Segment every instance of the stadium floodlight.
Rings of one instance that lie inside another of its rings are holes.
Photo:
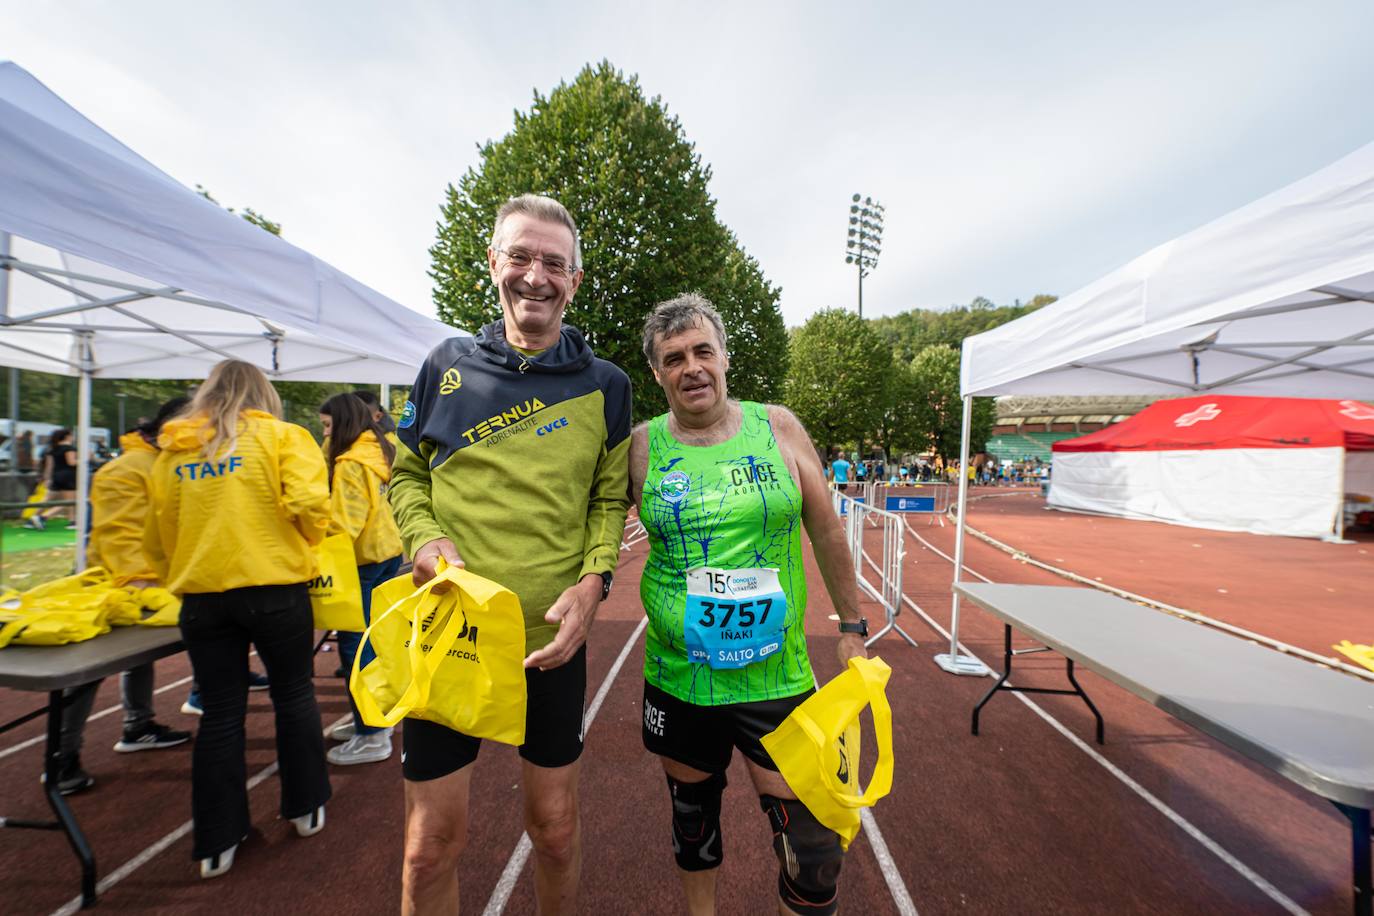
[[[862,281],[877,265],[880,257],[885,207],[871,198],[855,192],[851,199],[848,235],[846,250],[846,264],[856,264],[858,272],[858,314],[862,318]]]

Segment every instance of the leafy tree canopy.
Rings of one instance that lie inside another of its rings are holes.
[[[223,208],[231,213],[235,213],[245,220],[274,235],[281,236],[282,225],[250,208],[245,208],[242,213],[238,213],[234,208]],[[197,183],[196,190],[198,194],[213,203],[223,206],[206,188]]]
[[[489,274],[486,253],[497,210],[505,200],[523,193],[547,194],[565,204],[579,226],[585,277],[564,319],[582,330],[595,351],[627,371],[634,384],[636,420],[663,412],[667,404],[640,350],[642,323],[654,305],[687,291],[699,291],[718,307],[730,336],[732,395],[747,399],[778,400],[788,358],[786,330],[777,305],[780,292],[717,217],[708,186],[711,173],[659,98],[646,98],[639,84],[604,61],[544,95],[536,92],[529,112],[516,112],[513,130],[503,138],[479,147],[481,162],[448,187],[431,255],[435,302],[440,319],[471,330],[502,316],[498,296]]]
[[[920,451],[932,450],[946,463],[958,460],[962,425],[962,401],[960,393],[960,351],[944,345],[932,345],[921,350],[910,364],[913,381],[913,415],[915,427],[927,440],[917,445]],[[995,401],[990,398],[974,398],[971,422],[971,454],[983,451],[995,421]]]
[[[888,387],[891,382],[892,350],[866,321],[846,309],[831,309],[818,312],[791,334],[791,358],[785,402],[807,429],[816,443],[824,449],[857,441],[878,429],[883,411],[889,399]]]
[[[1022,304],[1019,300],[1011,306],[998,306],[980,295],[966,306],[955,306],[945,310],[916,309],[893,316],[884,316],[873,320],[874,326],[893,348],[897,359],[907,363],[927,346],[942,345],[959,350],[964,338],[996,327],[1036,310],[1057,300],[1056,296],[1041,294]]]

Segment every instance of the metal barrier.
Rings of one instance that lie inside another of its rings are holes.
[[[857,582],[860,589],[882,605],[886,618],[884,625],[867,639],[865,645],[870,646],[889,632],[895,631],[913,647],[919,646],[917,642],[897,624],[896,619],[901,612],[903,563],[905,554],[904,523],[901,516],[875,507],[839,491],[833,491],[834,508],[844,521],[847,544],[850,551]],[[864,534],[868,528],[882,528],[882,564],[875,563],[864,549]],[[879,582],[876,587],[865,578],[865,564],[878,575]]]

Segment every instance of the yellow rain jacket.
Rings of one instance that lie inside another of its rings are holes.
[[[215,593],[241,587],[307,582],[318,574],[314,546],[322,541],[328,528],[330,499],[324,459],[307,429],[282,421],[265,412],[249,409],[241,412],[235,448],[207,461],[202,450],[212,433],[204,416],[167,422],[159,438],[160,451],[151,474],[153,505],[144,541],[150,559],[169,589],[176,594]]]
[[[154,580],[158,577],[144,549],[144,534],[150,499],[150,475],[158,452],[137,432],[123,434],[119,440],[121,454],[98,470],[91,481],[92,524],[88,549],[89,565],[103,567],[111,573],[115,585],[121,586],[135,580]]]
[[[402,554],[401,537],[386,496],[391,469],[385,458],[382,448],[373,432],[367,429],[359,435],[350,448],[337,458],[334,466],[329,533],[346,533],[353,539],[356,562],[361,565],[385,561]]]

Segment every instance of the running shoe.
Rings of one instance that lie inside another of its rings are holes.
[[[345,742],[353,738],[356,733],[354,721],[347,720],[331,728],[328,736],[331,740]]]
[[[324,828],[325,820],[325,809],[323,805],[308,814],[290,819],[299,836],[304,837],[312,836]]]
[[[200,860],[200,875],[203,880],[220,876],[228,872],[233,864],[237,848],[244,841],[240,842],[217,854]],[[244,840],[248,839],[245,835]]]
[[[121,740],[114,745],[114,751],[124,753],[173,747],[188,742],[192,737],[191,732],[175,730],[166,725],[150,721],[141,728],[133,732],[125,730]]]
[[[198,716],[203,716],[203,709],[198,691],[194,690],[189,693],[186,700],[181,706],[180,711],[184,714]]]
[[[59,795],[66,796],[84,791],[92,787],[95,781],[81,766],[79,754],[64,756],[59,760],[57,784]],[[41,783],[46,783],[46,772],[40,776]]]
[[[327,760],[332,764],[344,766],[379,762],[388,759],[392,752],[391,737],[384,731],[367,734],[355,735],[343,744],[330,749],[327,753]]]
[[[248,677],[249,691],[259,691],[269,689],[270,683],[268,675],[256,672],[250,670]]]
[[[40,516],[32,516],[23,522],[24,526],[36,530],[45,530],[46,527],[44,519]]]

